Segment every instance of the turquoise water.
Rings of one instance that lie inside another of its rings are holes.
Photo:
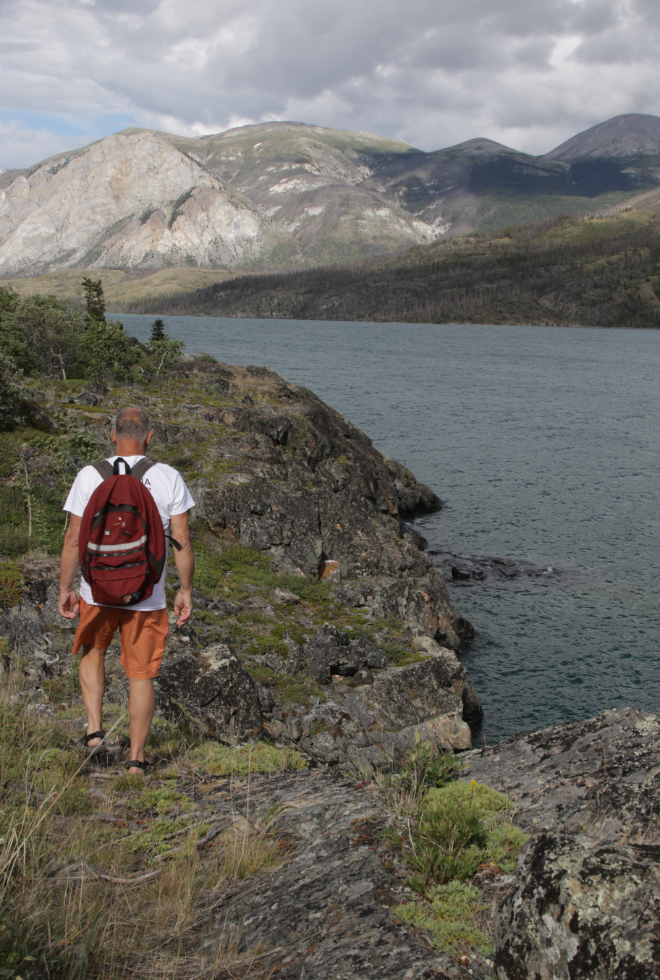
[[[441,512],[416,522],[433,550],[507,557],[560,571],[551,578],[447,582],[454,604],[475,626],[476,640],[461,655],[485,707],[481,738],[490,743],[518,731],[587,716],[614,705],[636,705],[660,713],[660,613],[657,594],[660,569],[660,332],[528,327],[384,324],[177,317],[165,317],[167,331],[185,340],[189,351],[204,350],[232,364],[263,363],[296,383],[307,386],[365,431],[380,450],[402,461],[446,502]],[[125,316],[126,329],[145,340],[153,317]]]

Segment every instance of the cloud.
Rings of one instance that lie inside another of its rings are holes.
[[[38,155],[78,146],[83,131],[101,135],[131,123],[192,135],[219,131],[232,125],[274,119],[291,119],[340,128],[361,129],[401,138],[428,150],[482,135],[533,153],[545,152],[578,131],[621,112],[660,112],[660,78],[657,68],[660,22],[657,0],[447,0],[277,0],[199,0],[185,5],[178,0],[0,0],[0,98],[5,120],[0,166],[30,165]],[[30,113],[72,120],[68,137],[55,124],[39,126],[29,135],[24,121]]]

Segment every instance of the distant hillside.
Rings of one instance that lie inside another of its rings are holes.
[[[235,278],[165,300],[128,304],[124,312],[250,317],[411,322],[436,322],[558,324],[660,328],[660,195],[656,192],[615,214],[598,218],[550,219],[507,230],[500,238],[492,235],[459,239],[409,251],[405,256],[364,265]]]
[[[533,157],[483,138],[427,154],[402,142],[360,132],[339,131],[298,123],[278,122],[242,127],[216,135],[193,139],[142,129],[130,129],[28,168],[0,173],[0,277],[25,276],[81,268],[153,271],[175,267],[253,271],[276,270],[361,262],[464,235],[563,215],[594,214],[657,186],[660,172],[660,118],[634,115],[618,117],[580,135],[545,156]],[[625,153],[635,152],[634,166]]]

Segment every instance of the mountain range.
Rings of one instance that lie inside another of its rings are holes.
[[[82,148],[57,155],[28,168],[0,173],[0,277],[32,276],[64,269],[126,269],[141,273],[181,266],[227,270],[257,271],[352,263],[457,236],[483,233],[544,218],[602,212],[660,184],[660,117],[627,113],[588,129],[543,156],[528,155],[482,137],[429,153],[402,142],[362,132],[341,131],[292,122],[273,122],[236,128],[217,135],[191,139],[146,129],[127,129]]]

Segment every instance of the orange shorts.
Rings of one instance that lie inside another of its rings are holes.
[[[92,646],[98,649],[107,649],[117,628],[120,632],[121,652],[121,664],[127,676],[133,679],[147,679],[156,677],[159,672],[169,628],[167,609],[151,611],[133,611],[124,608],[92,605],[80,598],[80,618],[74,641],[73,652],[74,656],[84,646]]]

